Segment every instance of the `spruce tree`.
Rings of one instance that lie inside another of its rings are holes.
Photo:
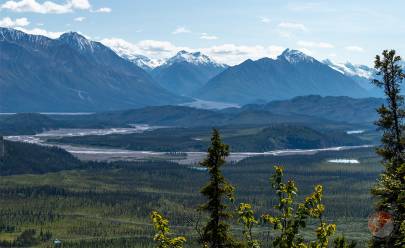
[[[374,79],[373,83],[384,90],[386,101],[387,102],[377,109],[380,117],[376,124],[383,133],[381,141],[382,145],[377,149],[377,153],[382,156],[385,169],[379,178],[377,183],[372,190],[373,195],[377,198],[376,210],[390,212],[393,218],[393,230],[389,236],[380,238],[374,237],[371,243],[373,247],[405,247],[405,155],[404,153],[405,145],[403,133],[405,127],[403,121],[405,115],[404,108],[404,100],[400,93],[400,88],[404,75],[399,64],[401,60],[400,56],[397,56],[395,50],[384,50],[381,56],[377,55],[375,61],[375,67],[379,79]]]
[[[209,213],[209,220],[203,228],[202,233],[201,242],[206,246],[213,248],[234,247],[235,242],[230,234],[229,225],[227,222],[231,217],[231,212],[227,209],[226,200],[233,201],[234,188],[230,183],[226,181],[222,173],[221,168],[225,163],[225,159],[229,154],[229,146],[223,143],[222,142],[219,131],[214,128],[211,140],[211,145],[208,149],[208,154],[206,159],[200,164],[207,168],[210,175],[210,179],[207,185],[201,189],[201,193],[209,200],[205,204],[201,206],[201,210],[205,211]]]

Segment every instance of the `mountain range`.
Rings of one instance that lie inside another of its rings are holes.
[[[133,54],[90,40],[75,32],[65,33],[55,40],[39,35],[32,35],[10,28],[0,28],[0,61],[2,72],[0,76],[0,112],[49,112],[100,111],[136,108],[147,106],[186,104],[193,101],[230,103],[242,105],[253,103],[263,103],[276,100],[284,100],[306,95],[364,97],[380,97],[382,92],[368,82],[376,75],[374,69],[361,65],[354,65],[350,63],[340,64],[327,60],[321,62],[299,51],[287,49],[275,59],[265,58],[254,61],[249,59],[238,65],[232,66],[222,64],[199,52],[180,51],[171,58],[158,60],[149,58],[143,55]]]
[[[229,68],[209,81],[199,90],[193,95],[199,98],[206,100],[221,101],[243,104],[251,103],[257,101],[265,102],[275,100],[287,99],[298,96],[315,94],[323,96],[340,96],[363,97],[368,96],[367,91],[361,87],[352,79],[309,56],[296,50],[286,49],[277,59],[265,58],[254,61],[252,60],[247,60],[241,64]]]
[[[229,66],[222,64],[220,64],[211,59],[207,56],[199,52],[191,53],[183,50],[179,52],[173,57],[164,62],[163,64],[155,68],[151,72],[151,74],[156,81],[160,83],[161,86],[170,91],[177,94],[189,96],[194,92],[199,89],[212,78],[225,70]]]
[[[133,108],[151,105],[174,104],[184,102],[185,99],[169,92],[161,87],[149,74],[139,67],[120,57],[109,48],[98,42],[91,41],[79,34],[74,32],[65,33],[57,39],[52,39],[38,35],[32,35],[16,30],[8,28],[0,28],[0,63],[1,67],[0,82],[0,112],[55,111],[90,111],[111,110]]]
[[[356,83],[360,88],[354,85],[355,91],[351,94],[342,90],[328,92],[328,88],[334,83],[329,80],[325,80],[321,82],[317,79],[318,69],[314,67],[314,74],[310,76],[307,72],[302,76],[294,76],[298,82],[293,82],[290,77],[285,80],[291,84],[298,84],[293,87],[304,88],[308,88],[307,92],[295,94],[291,92],[282,93],[277,90],[277,87],[284,83],[277,79],[275,85],[269,85],[272,77],[267,75],[261,79],[254,79],[255,73],[262,75],[266,73],[256,71],[248,66],[250,63],[259,64],[262,69],[272,74],[281,73],[283,78],[287,73],[285,68],[267,68],[271,65],[262,62],[275,61],[268,58],[264,58],[257,61],[248,60],[241,64],[231,67],[227,65],[218,63],[207,56],[197,52],[192,53],[185,51],[181,51],[171,58],[161,60],[151,59],[142,55],[132,53],[131,51],[112,46],[112,49],[118,53],[119,55],[140,66],[150,73],[163,87],[175,93],[192,97],[218,101],[244,104],[245,102],[235,101],[235,97],[228,99],[229,94],[237,94],[238,89],[244,98],[246,93],[239,85],[233,88],[231,84],[227,90],[225,95],[221,91],[217,93],[218,97],[206,97],[205,95],[216,83],[207,83],[215,77],[220,77],[220,81],[228,77],[236,84],[239,81],[251,90],[259,91],[264,87],[268,87],[272,89],[279,98],[283,99],[308,93],[311,94],[320,94],[323,87],[327,91],[325,95],[344,95],[360,97],[365,96],[378,97],[382,97],[382,91],[371,84],[370,81],[375,75],[375,70],[365,65],[355,65],[349,62],[343,63],[336,63],[329,60],[319,61],[298,51],[288,49],[276,60],[281,61],[283,57],[296,57],[291,61],[285,60],[292,64],[297,64],[298,67],[302,67],[302,63],[297,62],[309,61],[313,62],[313,66],[326,65],[336,72],[329,71],[329,74],[339,78],[347,83],[350,79]],[[273,97],[270,100],[268,92],[264,91],[261,99],[256,96],[246,102],[265,101],[277,99]],[[311,81],[318,81],[318,91],[306,86]],[[264,86],[256,85],[259,81],[263,81]],[[245,80],[240,74],[247,73]],[[323,66],[323,70],[328,71],[328,67]],[[239,72],[238,76],[232,74]],[[253,95],[257,95],[255,91]]]

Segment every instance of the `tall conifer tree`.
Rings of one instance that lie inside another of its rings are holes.
[[[211,140],[211,145],[208,149],[208,154],[206,159],[200,164],[207,168],[210,175],[210,179],[207,185],[202,188],[201,193],[209,199],[205,204],[201,206],[201,210],[205,211],[209,213],[209,219],[206,225],[203,227],[201,241],[207,246],[213,248],[234,247],[235,242],[230,234],[229,225],[227,221],[231,218],[231,214],[226,204],[227,200],[233,201],[234,188],[230,183],[226,181],[222,173],[221,168],[225,163],[225,159],[229,154],[229,145],[223,144],[218,130],[214,129]]]
[[[383,145],[377,149],[377,153],[382,156],[385,169],[371,192],[377,197],[377,211],[386,211],[392,214],[393,220],[393,230],[389,236],[380,238],[374,237],[372,243],[372,247],[405,247],[405,153],[404,125],[403,120],[405,116],[403,96],[400,95],[400,88],[402,81],[405,77],[399,64],[401,60],[394,50],[384,50],[381,56],[377,55],[375,61],[375,67],[379,79],[372,80],[374,84],[383,89],[386,97],[386,104],[382,105],[378,110],[380,117],[376,124],[383,133],[381,141]]]

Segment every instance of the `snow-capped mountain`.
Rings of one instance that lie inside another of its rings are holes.
[[[324,64],[346,76],[352,79],[361,87],[368,91],[369,95],[376,97],[381,97],[383,93],[381,89],[378,88],[370,82],[376,76],[376,72],[374,68],[371,68],[365,65],[359,65],[353,64],[349,62],[343,63],[337,63],[327,59],[323,61]]]
[[[144,106],[174,104],[186,101],[164,89],[143,70],[119,56],[109,48],[98,42],[92,41],[77,33],[71,32],[63,34],[57,39],[51,39],[43,36],[27,34],[14,29],[0,28],[0,63],[1,67],[0,84],[0,112],[22,112],[32,111],[36,112],[81,111],[92,111],[125,109]]]
[[[372,79],[375,74],[375,70],[365,65],[355,65],[349,62],[343,63],[335,63],[328,59],[327,59],[322,62],[334,69],[342,73],[343,74],[350,76],[356,76],[368,79]]]
[[[148,72],[149,72],[155,68],[163,64],[166,61],[163,59],[152,59],[147,57],[143,55],[136,54],[130,55],[126,54],[122,54],[121,57],[135,64],[143,69]]]
[[[111,48],[116,54],[140,67],[149,73],[153,69],[163,64],[167,60],[163,59],[158,59],[150,58],[144,55],[141,55],[139,49],[134,45],[124,40],[120,39],[104,39],[100,42]]]
[[[277,57],[277,59],[281,60],[285,60],[289,62],[295,64],[293,63],[307,62],[311,63],[315,61],[315,59],[314,58],[309,56],[302,52],[297,50],[286,48],[288,49],[284,50],[282,54]]]
[[[183,50],[181,51],[180,51],[174,56],[166,60],[162,65],[163,66],[169,66],[173,64],[178,63],[184,62],[196,65],[212,65],[216,67],[222,68],[226,68],[227,66],[223,64],[218,63],[206,55],[205,55],[200,52],[195,52],[191,53]]]
[[[254,61],[249,59],[240,64],[227,69],[210,80],[201,88],[195,92],[193,96],[200,99],[212,101],[218,101],[245,104],[257,102],[265,102],[273,100],[287,99],[298,96],[311,95],[364,97],[368,96],[366,90],[362,88],[354,81],[350,78],[313,58],[297,50],[286,49],[277,59],[264,58]]]
[[[181,95],[189,95],[194,91],[200,87],[210,79],[227,68],[227,65],[219,63],[200,52],[188,52],[183,50],[178,52],[172,57],[164,59],[153,59],[143,55],[140,55],[137,48],[133,45],[123,40],[115,39],[106,39],[101,41],[108,46],[121,57],[135,64],[151,74],[160,84],[160,85],[168,90]]]
[[[182,95],[188,96],[207,82],[212,78],[226,69],[229,66],[217,62],[205,55],[199,52],[195,52],[191,53],[186,51],[179,51],[176,55],[168,59],[161,65],[152,70],[151,75],[159,82],[161,86],[172,92]]]

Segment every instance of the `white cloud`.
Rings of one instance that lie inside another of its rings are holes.
[[[200,37],[200,39],[209,40],[217,40],[218,38],[218,37],[214,35],[210,35],[206,33],[202,33]]]
[[[100,42],[107,46],[111,47],[113,50],[119,54],[125,54],[130,55],[139,54],[142,52],[138,47],[137,45],[131,43],[119,38],[109,38],[107,39],[102,39]]]
[[[118,53],[121,54],[133,55],[137,54],[137,55],[141,54],[153,58],[166,58],[172,56],[176,53],[181,50],[193,51],[193,49],[187,47],[183,47],[177,46],[168,41],[148,40],[143,40],[136,43],[132,43],[119,38],[110,38],[108,39],[102,39],[101,42],[106,45],[112,48]]]
[[[185,47],[179,47],[167,41],[148,40],[145,40],[138,42],[137,45],[140,49],[148,55],[155,56],[160,56],[164,57],[167,56],[171,56],[177,52],[181,50],[188,50],[188,51],[192,50],[192,49]]]
[[[174,34],[188,33],[192,32],[191,31],[184,27],[178,27],[171,33]]]
[[[307,55],[312,56],[314,55],[314,52],[313,51],[308,49],[309,48],[302,47],[297,49]]]
[[[178,46],[168,41],[148,40],[143,40],[136,43],[132,43],[119,38],[101,39],[102,43],[110,47],[119,54],[134,55],[139,55],[139,54],[147,56],[153,59],[161,59],[171,57],[179,51],[184,50],[192,52],[199,51],[211,57],[221,63],[225,63],[231,65],[239,64],[240,63],[247,59],[257,59],[265,57],[269,57],[274,58],[280,54],[285,48],[278,46],[249,46],[230,44],[226,44],[208,47],[193,48]]]
[[[102,13],[108,13],[112,12],[112,9],[107,7],[104,7],[97,9],[93,12]]]
[[[307,31],[307,27],[303,24],[302,23],[286,22],[282,22],[278,24],[278,26],[279,28],[288,29],[304,31]]]
[[[82,22],[87,18],[85,17],[77,17],[73,19],[75,20],[74,21],[78,22]]]
[[[27,18],[23,17],[24,18],[18,18],[14,20],[9,17],[6,17],[0,20],[0,26],[3,27],[9,27],[7,28],[14,27],[19,27],[28,26],[30,23]]]
[[[315,48],[334,48],[334,45],[331,44],[326,42],[320,42],[304,41],[299,41],[298,40],[297,45],[304,47]]]
[[[91,6],[88,0],[71,0],[69,1],[72,6],[72,8],[86,10],[86,9],[90,9],[91,7]]]
[[[279,46],[269,46],[267,47],[258,45],[254,46],[250,46],[230,44],[224,44],[222,45],[199,49],[204,53],[210,56],[219,62],[224,63],[231,65],[238,64],[247,59],[259,59],[265,57],[275,58],[277,56],[285,49]]]
[[[29,34],[40,35],[46,36],[53,39],[57,38],[64,33],[62,32],[53,32],[38,28],[28,29],[26,29],[21,27],[17,27],[14,29],[16,29]]]
[[[271,20],[269,18],[265,17],[260,17],[260,21],[263,23],[270,23]]]
[[[91,8],[91,6],[88,0],[68,0],[62,4],[56,3],[52,1],[46,1],[41,3],[36,0],[22,0],[18,1],[10,0],[1,5],[0,8],[10,10],[16,12],[31,12],[45,14],[51,13],[56,14],[60,14],[67,13],[71,12],[76,9],[83,10],[87,10]]]
[[[348,51],[353,52],[362,52],[365,50],[361,47],[357,46],[347,46],[344,48]]]

